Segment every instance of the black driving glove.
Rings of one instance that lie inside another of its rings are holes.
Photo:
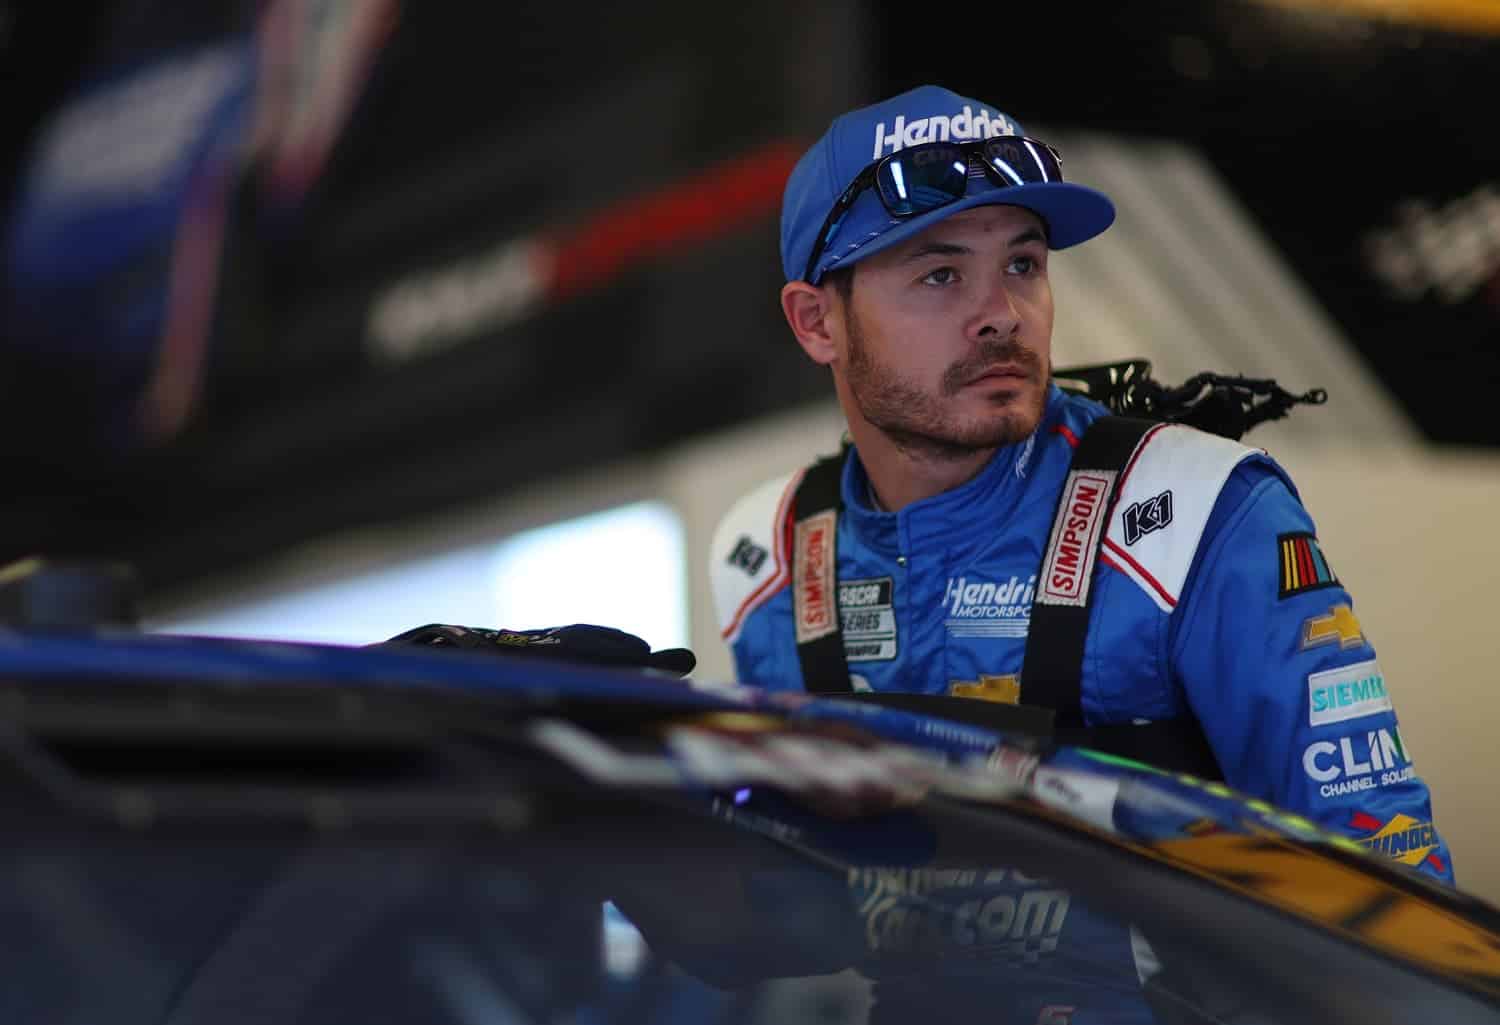
[[[619,668],[635,668],[659,670],[684,677],[696,666],[696,658],[689,649],[675,648],[653,652],[643,639],[618,629],[590,624],[580,624],[520,631],[439,624],[428,624],[399,634],[375,646],[451,648],[550,658],[563,661]]]

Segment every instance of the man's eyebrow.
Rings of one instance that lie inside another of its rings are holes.
[[[931,256],[959,256],[972,254],[972,250],[968,247],[955,243],[934,241],[922,244],[905,256],[901,262],[907,263]],[[1033,226],[1025,229],[1009,240],[1006,247],[1013,247],[1033,242],[1046,242],[1045,234],[1038,228]]]
[[[908,263],[929,256],[937,255],[946,256],[967,255],[973,251],[967,247],[953,243],[939,242],[928,242],[918,247],[903,258],[901,263]]]

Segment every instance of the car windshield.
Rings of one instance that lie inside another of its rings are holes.
[[[933,1022],[1115,1022],[1414,1021],[1452,1004],[1444,1021],[1487,1020],[1468,1002],[1336,942],[1286,929],[1256,935],[1232,919],[1230,936],[1178,921],[1203,909],[1169,907],[1140,925],[1084,897],[1068,866],[1052,879],[977,855],[973,823],[954,823],[950,857],[937,856],[921,823],[883,821],[885,865],[851,867],[727,826],[650,813],[643,807],[630,817],[651,829],[634,829],[617,818],[500,830],[484,839],[413,826],[412,836],[296,843],[265,829],[217,828],[112,835],[39,828],[4,854],[5,1008],[7,1022],[130,1025],[400,1023],[471,1025],[566,1022]],[[1330,975],[1361,978],[1358,988],[1329,985]]]

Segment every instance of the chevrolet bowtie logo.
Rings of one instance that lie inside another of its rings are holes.
[[[1309,618],[1303,623],[1302,650],[1337,642],[1341,648],[1346,649],[1362,645],[1365,640],[1360,622],[1348,604],[1339,604],[1331,607],[1327,614]]]
[[[1013,674],[999,675],[982,674],[977,681],[949,681],[948,693],[952,696],[971,698],[1014,705],[1019,703],[1020,686],[1019,677]]]

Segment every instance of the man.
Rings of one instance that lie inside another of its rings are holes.
[[[837,690],[845,686],[841,672],[804,681],[804,666],[826,638],[840,638],[849,689],[954,694],[1068,710],[1067,671],[1061,689],[1033,666],[1074,665],[1074,715],[1089,730],[1129,731],[1137,723],[1169,723],[1200,734],[1228,784],[1351,834],[1424,872],[1451,880],[1448,852],[1432,830],[1427,787],[1412,772],[1374,652],[1285,472],[1262,452],[1177,425],[1148,431],[1124,451],[1123,465],[1092,478],[1074,463],[1075,452],[1107,411],[1096,403],[1062,393],[1050,379],[1053,296],[1048,281],[1049,254],[1103,232],[1115,217],[1103,194],[1063,181],[1055,153],[991,106],[929,85],[838,118],[801,160],[786,185],[780,237],[786,283],[781,303],[793,336],[812,360],[830,370],[852,444],[837,471],[837,493],[825,512],[805,489],[807,470],[763,487],[741,499],[717,530],[710,566],[724,634],[742,682],[771,688]],[[1027,650],[1044,606],[1085,610],[1077,630],[1080,653]],[[1424,840],[1393,845],[1397,832]]]

